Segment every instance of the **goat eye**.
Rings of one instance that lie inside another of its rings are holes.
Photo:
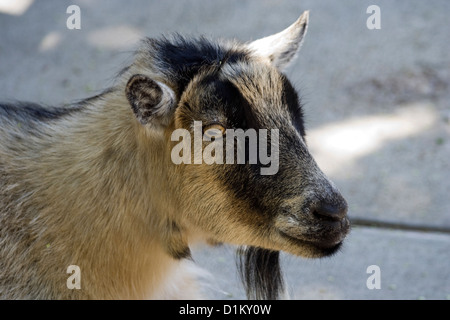
[[[213,124],[205,126],[203,130],[204,134],[210,138],[214,137],[215,138],[219,138],[224,135],[226,130],[222,125],[218,124]]]

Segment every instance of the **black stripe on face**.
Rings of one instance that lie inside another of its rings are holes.
[[[283,104],[287,105],[288,110],[292,120],[294,126],[303,138],[306,134],[304,124],[304,118],[302,106],[300,100],[296,91],[286,76],[282,75],[281,79],[282,79],[283,88],[282,97]]]
[[[225,79],[221,79],[217,72],[213,71],[199,80],[195,90],[196,96],[192,102],[188,100],[187,107],[192,118],[197,120],[201,120],[206,124],[217,122],[227,129],[241,129],[245,130],[249,128],[254,128],[255,120],[251,110],[251,106],[234,84]]]
[[[208,111],[205,115],[213,113],[222,113],[227,122],[222,124],[228,129],[241,129],[245,131],[249,129],[253,129],[257,131],[257,164],[249,164],[250,141],[246,138],[245,149],[245,164],[236,164],[237,158],[236,152],[237,148],[237,144],[235,139],[235,151],[234,158],[235,164],[230,165],[224,164],[221,168],[215,167],[214,172],[218,181],[223,181],[226,187],[233,193],[234,197],[241,199],[250,204],[251,207],[265,215],[274,211],[271,207],[277,204],[273,201],[266,203],[265,199],[272,199],[278,196],[275,194],[278,190],[274,189],[272,185],[282,185],[281,179],[278,175],[272,176],[262,176],[260,172],[262,164],[259,161],[259,129],[266,129],[265,124],[259,121],[264,118],[255,114],[256,110],[247,100],[236,86],[227,80],[218,80],[216,75],[210,75],[201,80],[200,87],[209,93],[208,96],[214,96],[213,100],[219,103],[213,104],[209,101],[205,101],[203,106],[199,109]],[[268,143],[270,143],[270,131],[268,131],[269,139]],[[270,145],[266,151],[271,152]],[[225,148],[224,155],[228,151]],[[214,108],[214,112],[210,111]]]
[[[226,117],[228,122],[227,129],[235,129],[239,128],[245,130],[252,127],[254,121],[252,115],[251,111],[251,107],[246,99],[242,95],[238,89],[230,82],[226,80],[215,80],[214,83],[214,89],[215,93],[221,102],[221,106]]]

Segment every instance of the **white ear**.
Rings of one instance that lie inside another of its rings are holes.
[[[301,46],[305,35],[307,31],[309,16],[309,11],[305,11],[299,18],[299,19],[286,29],[276,34],[254,41],[249,44],[250,49],[258,56],[273,64],[276,67],[281,70],[285,68],[295,57]]]

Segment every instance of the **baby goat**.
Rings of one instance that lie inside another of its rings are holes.
[[[300,99],[282,70],[292,61],[300,47],[308,27],[308,12],[304,12],[295,23],[280,33],[248,43],[191,39],[176,35],[169,38],[145,39],[135,55],[134,62],[121,71],[114,86],[100,94],[72,105],[58,108],[40,106],[32,103],[0,104],[0,299],[99,299],[198,298],[189,265],[190,245],[200,241],[224,242],[240,246],[241,271],[249,298],[277,299],[283,287],[278,258],[281,250],[297,256],[324,257],[337,251],[349,229],[346,201],[318,167],[307,149]],[[219,154],[244,155],[234,165],[224,161],[196,161],[197,154],[204,155],[214,145],[214,160]],[[81,272],[81,289],[69,289],[67,267],[76,265]],[[198,130],[203,139],[174,138],[174,132],[179,129],[192,135]],[[253,154],[265,155],[276,162],[276,170],[262,174],[269,164]],[[218,144],[238,129],[242,133],[240,141],[229,149],[229,141],[239,140],[238,136]],[[181,157],[182,161],[174,161],[174,155]]]

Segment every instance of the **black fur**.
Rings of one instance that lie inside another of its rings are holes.
[[[168,77],[174,79],[178,86],[178,94],[180,95],[187,85],[202,68],[209,67],[215,67],[219,69],[226,62],[231,63],[250,59],[250,55],[248,51],[233,49],[226,49],[218,43],[209,40],[203,37],[198,38],[195,42],[176,33],[171,39],[165,38],[164,37],[157,40],[153,39],[147,39],[146,41],[149,46],[153,48],[157,55],[156,59]]]
[[[10,103],[6,103],[0,104],[0,117],[3,117],[20,121],[34,120],[39,121],[47,121],[56,120],[79,110],[82,107],[75,106],[55,108],[56,107],[47,107],[39,105],[35,103],[23,102],[18,102],[14,104]]]
[[[251,107],[247,100],[242,95],[238,88],[231,83],[230,81],[217,79],[218,78],[215,73],[202,79],[203,89],[211,96],[216,97],[211,101],[206,101],[205,105],[198,106],[199,108],[198,112],[202,112],[210,114],[213,110],[215,115],[215,113],[225,114],[227,123],[222,123],[222,125],[228,129],[237,129],[239,128],[245,130],[251,128],[258,129],[252,125],[254,116],[251,111]]]
[[[288,108],[292,120],[295,127],[303,138],[306,134],[305,130],[304,121],[303,108],[300,101],[299,96],[287,77],[283,75],[282,78],[283,87],[282,96],[283,102]]]
[[[165,245],[167,253],[173,258],[177,260],[186,259],[192,260],[191,250],[190,249],[182,234],[183,234],[181,229],[176,223],[172,221],[168,221],[167,228],[170,231],[166,234],[167,238],[163,238]]]
[[[279,259],[279,251],[273,251],[257,247],[250,246],[245,248],[240,248],[237,252],[237,260],[239,273],[246,290],[247,298],[253,300],[275,300],[280,298],[280,294],[284,291],[284,284]]]
[[[189,247],[185,246],[180,250],[176,251],[174,250],[168,253],[175,259],[178,260],[185,259],[192,260],[192,256],[191,251]]]

